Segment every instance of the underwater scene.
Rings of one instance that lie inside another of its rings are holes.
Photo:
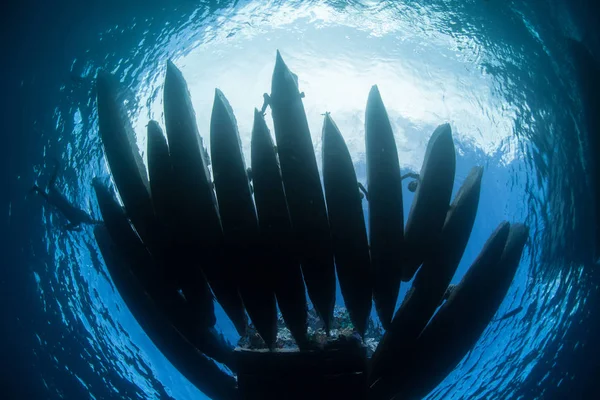
[[[472,399],[593,399],[600,370],[599,319],[600,202],[596,200],[600,173],[598,132],[600,128],[600,41],[596,32],[600,17],[592,1],[480,0],[354,1],[127,1],[47,3],[31,0],[8,8],[3,26],[7,59],[2,68],[5,85],[1,204],[3,271],[1,291],[3,323],[1,397],[9,399]]]

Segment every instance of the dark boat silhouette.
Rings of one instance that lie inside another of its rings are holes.
[[[448,125],[441,125],[431,138],[420,175],[416,176],[417,191],[405,235],[400,170],[392,129],[377,86],[372,87],[366,110],[367,175],[370,237],[368,243],[359,188],[352,161],[342,136],[330,115],[325,115],[323,131],[323,162],[324,194],[296,76],[289,70],[278,52],[269,100],[278,147],[274,146],[264,116],[267,109],[255,110],[251,149],[251,168],[247,172],[233,111],[220,91],[216,91],[210,131],[215,192],[208,167],[208,155],[198,132],[189,94],[181,72],[169,61],[165,85],[166,140],[156,121],[148,125],[150,183],[145,182],[134,149],[127,140],[128,123],[114,104],[114,89],[100,88],[98,98],[102,141],[124,208],[100,181],[93,182],[106,226],[95,227],[96,240],[112,278],[134,316],[158,348],[194,385],[214,399],[270,399],[343,398],[385,400],[396,398],[422,399],[441,382],[473,347],[500,306],[515,275],[529,232],[523,224],[503,222],[491,235],[480,254],[456,288],[450,284],[474,226],[483,174],[481,167],[474,167],[450,205],[454,174],[454,147]],[[212,292],[240,333],[251,339],[255,328],[267,345],[250,340],[251,347],[233,349],[216,333]],[[363,340],[372,304],[371,294],[386,332],[372,358],[368,358]],[[351,325],[333,333],[333,312],[336,292],[334,264],[350,317]],[[274,315],[275,299],[299,348],[277,349]],[[319,341],[314,331],[307,335],[307,304],[304,285],[326,330],[335,334]],[[412,286],[395,316],[394,311],[401,279],[408,280],[417,272]],[[236,379],[219,368],[213,360],[224,362],[237,373]],[[249,312],[254,327],[248,330],[245,309]],[[97,85],[111,80],[106,74]]]

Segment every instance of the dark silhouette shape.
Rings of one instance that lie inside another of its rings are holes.
[[[270,98],[269,94],[265,93],[263,95],[263,100],[264,98],[263,104],[261,108],[261,113],[264,117],[265,116],[267,107],[269,106],[270,102]]]
[[[405,251],[404,244],[404,221],[401,176],[398,155],[392,129],[387,112],[377,86],[370,89],[365,114],[365,133],[369,218],[369,232],[373,281],[373,296],[377,313],[384,328],[388,329],[392,320],[398,296],[402,271],[402,263]]]
[[[419,174],[410,172],[412,173],[407,173],[401,176],[401,180],[403,180],[407,178],[411,178],[415,180],[409,182],[408,186],[408,190],[413,193],[417,190],[419,182],[420,182],[420,178]]]
[[[232,399],[237,397],[236,383],[235,379],[222,370],[212,360],[202,353],[191,343],[168,321],[131,272],[127,261],[121,256],[106,227],[100,225],[95,228],[94,233],[100,252],[115,284],[120,294],[134,317],[151,340],[168,360],[193,384],[213,399]]]
[[[210,131],[211,154],[213,161],[214,181],[225,241],[227,262],[233,266],[235,275],[239,278],[237,284],[245,307],[254,325],[269,348],[273,350],[277,335],[277,313],[275,295],[265,261],[265,255],[260,245],[258,219],[254,204],[236,121],[231,106],[222,92],[216,88],[211,120]]]
[[[113,179],[127,213],[140,237],[151,248],[155,249],[160,239],[156,234],[155,225],[155,216],[151,198],[149,184],[145,166],[136,143],[133,129],[122,104],[119,100],[119,94],[122,90],[117,79],[106,71],[99,71],[96,82],[98,115],[98,127],[104,150],[104,154],[108,162]]]
[[[364,197],[368,202],[369,199],[367,190],[361,182],[358,182],[359,194],[361,201]]]
[[[401,176],[401,180],[409,178],[415,179],[413,181],[409,182],[408,186],[408,190],[413,193],[417,190],[419,182],[420,182],[420,178],[419,174],[410,172],[405,174]],[[362,183],[358,182],[358,186],[360,191],[360,195],[361,201],[364,197],[368,201],[369,199],[367,190]]]
[[[251,145],[251,159],[252,171],[251,175],[255,191],[254,195],[259,222],[260,235],[263,248],[267,257],[265,261],[273,276],[275,294],[284,320],[300,349],[308,347],[307,330],[307,305],[304,284],[300,265],[295,248],[295,243],[280,170],[275,147],[263,115],[259,110],[255,109]]]
[[[34,184],[31,191],[41,195],[48,203],[56,208],[69,222],[64,228],[68,230],[74,230],[82,224],[97,224],[102,222],[94,219],[84,211],[80,209],[67,200],[65,196],[56,188],[56,181],[58,174],[59,165],[58,161],[54,161],[55,167],[48,185],[45,191],[38,186]]]
[[[165,284],[161,268],[141,241],[128,220],[123,208],[119,205],[113,192],[96,177],[93,183],[100,209],[104,218],[106,229],[124,262],[143,289],[157,307],[182,335],[200,351],[219,362],[223,363],[233,369],[232,358],[232,348],[213,328],[216,322],[211,294],[206,281],[202,282],[204,287],[198,287],[199,293],[194,294],[194,300],[190,301],[183,297],[172,287]],[[204,296],[204,304],[199,304],[198,297]]]
[[[278,53],[273,77],[271,99],[268,95],[262,110],[256,108],[252,139],[252,168],[246,170],[233,111],[218,89],[210,125],[214,176],[207,167],[209,158],[196,126],[195,115],[183,75],[169,62],[164,87],[166,139],[156,121],[148,124],[149,201],[138,183],[141,178],[133,150],[107,88],[99,84],[98,106],[102,138],[115,182],[129,169],[134,187],[122,187],[124,208],[117,202],[113,192],[96,183],[94,187],[105,223],[93,231],[111,277],[135,318],[167,359],[198,388],[214,399],[251,399],[343,397],[357,399],[422,398],[444,378],[472,348],[500,306],[515,275],[529,233],[525,225],[501,223],[457,287],[449,284],[465,249],[477,214],[482,168],[474,168],[448,208],[453,177],[455,161],[451,135],[433,135],[421,172],[401,175],[391,125],[376,85],[371,91],[365,116],[368,193],[357,181],[350,155],[335,124],[327,112],[323,134],[323,191],[296,76],[287,67]],[[361,331],[373,276],[380,281],[373,289],[379,314],[388,317],[386,333],[370,361],[356,331],[348,335],[344,315],[332,328],[340,329],[337,340],[316,333],[307,338],[307,308],[303,277],[314,306],[309,316],[312,323],[320,313],[329,333],[335,296],[334,254],[342,292],[354,327]],[[248,331],[250,349],[233,349],[214,328],[215,318],[209,286],[242,335],[246,330],[246,308],[259,332],[273,348],[272,317],[274,291],[284,318],[301,350],[268,351],[255,345],[255,327]],[[423,247],[430,244],[400,309],[393,316],[404,261],[416,245]],[[417,192],[407,225],[414,246],[408,247],[404,236],[401,180],[412,177],[408,190]],[[369,200],[371,249],[367,242],[360,198]],[[279,149],[275,147],[263,115],[270,105]],[[369,277],[369,254],[382,268]],[[237,381],[212,361],[222,362],[237,374]],[[149,234],[137,231],[135,213],[141,228],[148,227]],[[144,210],[150,204],[152,210],[146,223]],[[253,207],[250,183],[255,186]],[[514,309],[499,320],[519,312]],[[139,208],[131,200],[141,200]],[[164,247],[155,245],[157,237]]]
[[[406,248],[402,273],[402,280],[407,281],[411,280],[419,267],[425,260],[431,249],[438,246],[451,197],[454,180],[455,168],[455,152],[450,125],[444,123],[435,130],[429,141],[420,174],[420,182],[413,201],[406,224],[404,237]]]
[[[364,337],[371,311],[372,289],[370,280],[371,266],[367,235],[360,194],[356,186],[357,180],[350,153],[338,128],[328,112],[324,119],[322,135],[323,151],[323,177],[337,273],[342,293],[353,324],[360,335]]]
[[[480,191],[483,169],[479,167],[474,167],[458,192],[448,211],[442,231],[442,239],[440,245],[432,250],[421,268],[417,273],[412,285],[393,319],[390,327],[380,342],[372,358],[372,368],[369,381],[373,382],[384,373],[396,367],[398,357],[408,352],[415,344],[418,337],[440,304],[452,295],[455,285],[448,285],[455,273],[466,247],[475,221],[480,195]]]
[[[444,293],[442,301],[447,301],[450,297],[456,288],[458,286],[455,284],[450,284]]]
[[[523,309],[522,305],[508,312],[502,316],[498,318],[493,320],[493,322],[497,322],[505,320],[510,318],[520,313]]]
[[[168,61],[164,87],[164,110],[166,131],[174,177],[173,182],[172,197],[178,199],[178,207],[174,211],[174,221],[178,227],[178,239],[181,245],[182,252],[188,260],[195,260],[187,264],[182,278],[202,272],[206,278],[215,296],[241,335],[246,333],[247,317],[237,286],[238,279],[235,275],[233,267],[225,260],[224,237],[213,184],[208,166],[208,158],[196,124],[195,116],[186,82],[182,74],[173,63]],[[191,286],[187,292],[194,291]]]
[[[308,293],[318,313],[324,322],[325,330],[329,332],[333,316],[336,289],[333,253],[329,224],[321,182],[307,119],[298,86],[297,78],[286,65],[278,51],[274,71],[273,70],[270,104],[278,150],[281,172],[291,220],[298,246],[298,253]]]
[[[479,255],[448,300],[443,305],[420,335],[417,341],[403,357],[403,362],[398,364],[395,372],[391,372],[371,386],[373,398],[400,399],[412,399],[423,398],[447,376],[473,347],[497,311],[505,296],[515,275],[528,235],[528,228],[522,224],[516,223],[510,226],[508,222],[502,222],[490,238]]]

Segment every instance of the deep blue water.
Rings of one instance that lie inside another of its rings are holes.
[[[188,2],[131,1],[40,4],[32,2],[7,11],[2,29],[5,60],[2,67],[4,126],[2,153],[1,211],[3,270],[1,284],[3,331],[1,386],[5,398],[202,398],[201,394],[174,370],[143,333],[113,287],[97,251],[90,228],[68,233],[60,228],[64,221],[38,198],[24,198],[33,182],[47,183],[52,156],[62,161],[62,172],[57,183],[70,200],[99,217],[90,183],[93,177],[108,174],[98,134],[93,77],[99,67],[117,74],[125,88],[124,96],[142,152],[145,148],[144,126],[151,117],[162,123],[162,82],[167,58],[179,65],[189,84],[201,133],[206,139],[213,88],[220,87],[234,107],[247,158],[252,109],[261,105],[262,93],[269,90],[275,51],[278,47],[299,78],[316,150],[319,155],[321,114],[330,110],[350,147],[360,181],[364,179],[364,109],[369,86],[378,83],[395,130],[401,166],[405,170],[419,170],[429,136],[438,123],[451,122],[457,147],[456,192],[472,165],[485,166],[480,206],[472,236],[454,281],[458,282],[493,229],[502,220],[527,222],[531,236],[515,280],[498,314],[523,306],[517,317],[491,324],[472,352],[429,398],[588,398],[598,372],[598,273],[593,262],[593,160],[576,69],[566,37],[580,41],[598,56],[599,42],[594,30],[596,15],[585,1],[446,1],[400,2]],[[220,318],[220,328],[233,341],[238,340],[227,320]],[[413,197],[405,190],[405,214]]]

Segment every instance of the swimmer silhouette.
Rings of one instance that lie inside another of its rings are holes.
[[[401,176],[401,180],[403,180],[407,178],[411,178],[415,180],[410,182],[409,181],[408,188],[409,191],[414,193],[416,190],[418,186],[419,178],[419,174],[415,173],[407,173]]]
[[[58,173],[59,163],[55,160],[55,167],[51,178],[45,191],[36,185],[33,186],[30,192],[34,192],[42,196],[48,203],[56,208],[69,222],[65,227],[68,230],[74,230],[82,224],[98,224],[102,222],[95,220],[84,211],[71,204],[59,190],[55,186]]]
[[[502,316],[496,319],[492,320],[493,322],[497,322],[505,320],[510,318],[520,313],[523,309],[523,307],[522,306],[518,306],[518,307],[508,312]]]
[[[419,174],[415,173],[407,173],[401,176],[401,180],[403,180],[407,178],[414,179],[413,181],[409,182],[408,187],[409,191],[414,193],[418,187],[419,180],[420,178]],[[364,197],[364,199],[369,200],[368,196],[368,192],[367,190],[362,183],[358,182],[358,186],[360,191],[360,195],[361,201]]]

